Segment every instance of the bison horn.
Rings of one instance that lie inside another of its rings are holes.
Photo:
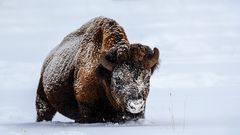
[[[113,69],[113,63],[107,60],[106,57],[106,52],[103,52],[100,57],[100,63],[102,66],[110,71],[114,70]]]
[[[149,62],[149,66],[152,67],[158,63],[159,55],[159,50],[156,48],[154,48],[153,51],[154,52],[152,57],[150,58]]]

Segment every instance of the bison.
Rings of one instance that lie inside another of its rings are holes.
[[[104,17],[97,17],[84,24],[81,28],[67,35],[60,44],[51,51],[45,60],[42,67],[39,84],[37,90],[36,102],[37,122],[44,121],[51,121],[56,112],[58,112],[69,118],[81,123],[106,122],[124,122],[130,120],[137,120],[144,117],[145,107],[150,85],[150,78],[155,69],[158,64],[159,55],[159,51],[156,47],[152,50],[147,46],[140,44],[130,44],[123,29],[115,20]]]

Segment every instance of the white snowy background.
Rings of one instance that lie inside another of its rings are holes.
[[[47,134],[66,135],[120,134],[131,134],[144,135],[148,134],[165,135],[172,134],[207,135],[240,135],[240,1],[236,0],[100,0],[96,1],[86,0],[0,0],[0,135],[43,135]],[[151,89],[147,104],[146,119],[142,121],[119,124],[108,123],[104,124],[76,124],[71,120],[59,114],[54,118],[54,122],[35,123],[36,114],[35,109],[35,96],[41,65],[48,52],[62,40],[64,36],[78,28],[90,19],[100,15],[115,19],[124,27],[131,43],[138,42],[154,47],[158,47],[161,52],[161,64],[151,80]]]

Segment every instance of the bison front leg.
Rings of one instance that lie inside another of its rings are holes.
[[[86,83],[84,84],[86,85],[76,85],[78,86],[74,88],[76,98],[78,105],[79,112],[79,116],[77,120],[74,122],[83,123],[90,123],[99,122],[98,118],[96,114],[96,104],[95,106],[96,94],[97,94],[94,88],[90,87],[90,85]]]
[[[91,107],[83,103],[79,103],[79,118],[75,120],[75,122],[80,123],[94,123],[99,121],[96,119],[92,113]]]

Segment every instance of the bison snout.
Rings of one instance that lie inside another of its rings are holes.
[[[139,100],[129,100],[127,105],[127,109],[130,113],[134,113],[134,114],[142,112],[144,110],[145,102],[145,101],[141,99]]]

